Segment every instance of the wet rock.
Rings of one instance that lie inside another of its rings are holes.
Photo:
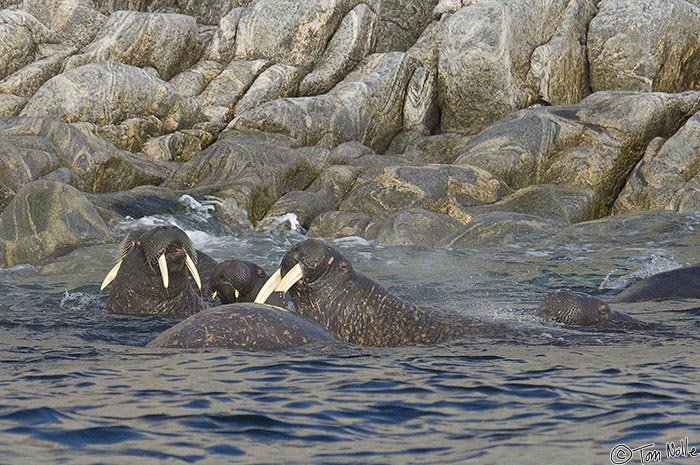
[[[90,191],[108,191],[125,190],[143,184],[157,184],[169,175],[171,170],[168,166],[149,159],[142,155],[122,151],[103,139],[89,132],[82,132],[75,127],[52,119],[40,118],[17,117],[13,118],[0,118],[0,146],[4,155],[0,161],[0,166],[4,163],[10,164],[0,169],[7,186],[17,190],[28,182],[39,178],[58,168],[68,168],[80,181],[80,189]]]
[[[489,124],[515,110],[529,106],[540,98],[540,82],[555,103],[572,103],[585,95],[585,58],[583,40],[588,22],[595,10],[593,0],[553,0],[543,4],[538,0],[515,2],[494,0],[467,4],[446,19],[441,33],[438,66],[438,93],[442,110],[441,125],[443,131],[475,133]],[[556,95],[562,89],[565,95]]]
[[[0,266],[13,266],[20,263],[40,263],[64,254],[81,245],[109,242],[111,238],[108,228],[85,196],[73,187],[63,184],[47,181],[36,181],[27,185],[17,193],[0,217]]]
[[[563,224],[560,222],[526,214],[506,212],[494,212],[477,216],[472,221],[461,227],[453,234],[443,239],[442,244],[453,247],[467,247],[475,245],[494,244],[519,244],[542,240],[550,237],[562,228]]]
[[[132,189],[118,192],[86,194],[86,197],[105,221],[128,217],[137,218],[160,214],[176,214],[184,212],[182,204],[177,200],[182,195],[166,188],[154,186],[139,186]]]
[[[600,2],[600,13],[591,21],[588,38],[591,84],[592,90],[621,89],[625,90],[679,92],[690,89],[700,89],[700,52],[695,38],[700,34],[700,4],[694,1],[678,0],[619,0]]]
[[[643,158],[635,168],[615,203],[613,213],[635,212],[645,210],[672,210],[679,211],[700,210],[700,113],[696,113],[669,139],[657,138],[650,143]]]
[[[471,212],[476,215],[488,212],[511,212],[534,215],[542,218],[554,220],[566,223],[575,223],[592,219],[595,212],[593,203],[594,193],[590,188],[580,188],[549,184],[529,186],[518,190],[492,205],[472,208]]]
[[[354,8],[346,15],[321,56],[314,70],[305,76],[299,86],[299,96],[315,95],[327,92],[368,55],[372,52],[375,44],[378,19],[375,13],[365,4],[360,4]]]
[[[71,57],[66,63],[67,70],[98,61],[111,60],[138,67],[153,67],[158,71],[162,79],[167,80],[198,61],[201,47],[197,39],[198,32],[195,17],[176,14],[146,13],[130,11],[119,11],[111,14],[95,40],[83,50],[82,54]]]
[[[379,221],[367,215],[355,212],[339,211],[328,211],[317,216],[310,225],[308,231],[308,235],[312,237],[323,237],[332,239],[353,236],[358,236],[370,240],[375,238],[380,225]]]
[[[377,229],[374,239],[377,243],[395,245],[409,245],[432,246],[438,244],[443,238],[453,234],[463,223],[447,215],[418,208],[416,209],[409,209],[393,214],[381,223]]]
[[[377,151],[382,151],[388,144],[393,136],[401,130],[406,86],[415,68],[415,63],[408,59],[405,53],[395,52],[371,56],[353,72],[326,94],[318,96],[278,99],[238,116],[228,127],[232,129],[252,130],[284,134],[301,146],[318,145],[333,147],[347,141],[356,140]]]
[[[53,35],[59,42],[81,48],[93,40],[106,20],[106,16],[102,14],[87,0],[24,0],[21,8],[31,14],[52,31]]]
[[[447,214],[460,221],[465,222],[469,220],[468,207],[496,202],[509,193],[510,189],[504,182],[487,172],[478,168],[468,166],[434,165],[420,166],[392,166],[369,170],[361,179],[340,205],[341,210],[362,212],[378,219],[384,219],[392,214],[411,208],[419,207],[434,212]]]
[[[162,125],[162,132],[170,132],[189,124],[193,118],[192,111],[182,97],[178,95],[173,86],[143,69],[111,61],[102,61],[72,69],[50,79],[37,91],[19,115],[26,116],[50,117],[67,122],[89,122],[99,125],[118,124],[128,119],[138,117],[142,118],[155,117]]]
[[[700,92],[688,92],[679,94],[615,92],[597,92],[575,105],[536,108],[520,111],[488,127],[465,145],[455,163],[478,166],[498,176],[515,189],[530,185],[551,183],[593,189],[594,195],[592,211],[595,218],[605,215],[625,183],[627,175],[641,158],[648,143],[656,137],[668,137],[677,131],[690,116],[700,109]]]

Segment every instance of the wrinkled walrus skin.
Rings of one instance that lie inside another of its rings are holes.
[[[297,347],[312,343],[327,343],[337,341],[335,337],[317,325],[299,316],[265,304],[247,303],[238,303],[215,307],[198,313],[184,320],[162,333],[149,343],[147,347],[162,348],[232,348],[250,350],[271,351]]]
[[[219,299],[222,305],[241,302],[254,302],[261,288],[268,279],[268,274],[261,266],[249,261],[233,259],[219,263],[212,271],[209,278],[211,289]],[[293,306],[288,295],[280,292],[273,292],[266,301],[268,304],[290,310]]]
[[[676,269],[656,274],[648,277],[632,285],[613,297],[612,302],[637,302],[657,300],[690,299],[696,299],[700,298],[700,265],[696,265]]]
[[[109,313],[137,316],[161,316],[169,318],[183,318],[198,312],[207,307],[193,284],[185,265],[186,255],[190,257],[192,261],[196,260],[197,254],[190,240],[184,232],[175,226],[160,226],[143,232],[133,232],[121,243],[118,260],[122,262],[112,283],[107,302],[107,309]],[[159,256],[164,256],[167,267],[168,285],[164,286],[162,274],[157,263]]]
[[[353,344],[373,346],[395,346],[413,344],[432,344],[471,336],[500,337],[511,332],[505,325],[494,322],[482,322],[457,312],[415,306],[393,295],[371,279],[354,271],[352,265],[338,251],[318,240],[308,239],[291,248],[283,258],[280,272],[284,277],[297,264],[301,265],[302,278],[289,289],[297,313],[322,326],[342,340]]]
[[[624,313],[612,310],[608,304],[599,298],[584,293],[567,291],[560,291],[547,294],[540,304],[536,312],[538,316],[569,325],[588,326],[600,329],[645,329],[655,327],[654,323],[645,322],[634,318]]]

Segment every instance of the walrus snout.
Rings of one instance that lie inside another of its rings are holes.
[[[575,325],[589,325],[604,324],[611,320],[612,311],[607,303],[595,297],[579,292],[561,291],[547,294],[536,311],[538,315],[561,323]]]
[[[240,260],[228,260],[217,265],[212,271],[210,279],[215,296],[218,295],[223,304],[242,302],[252,302],[267,279],[267,273],[259,266],[254,263]]]

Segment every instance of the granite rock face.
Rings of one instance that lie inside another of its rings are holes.
[[[657,209],[685,212],[699,209],[700,64],[700,1],[694,0],[221,0],[25,0],[0,3],[0,210],[17,218],[39,214],[16,209],[27,198],[79,205],[83,221],[93,225],[86,201],[106,220],[170,212],[184,192],[196,199],[216,197],[214,216],[227,229],[297,227],[319,237],[360,236],[380,243],[461,246],[477,243],[505,244],[546,238],[557,230],[611,215]],[[101,241],[100,227],[94,226],[92,235],[68,234],[69,242],[58,245],[52,236],[22,228],[3,233],[4,263],[42,262],[82,242]],[[57,213],[50,221],[67,222]],[[26,197],[28,187],[41,193]],[[40,182],[54,187],[36,190]]]

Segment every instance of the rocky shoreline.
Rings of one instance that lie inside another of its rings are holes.
[[[645,221],[700,209],[700,49],[695,39],[700,31],[700,0],[408,0],[209,0],[204,2],[113,0],[0,0],[0,108],[0,266],[45,262],[83,245],[116,241],[109,220],[174,211],[182,194],[212,197],[244,210],[251,225],[264,228],[276,217],[292,211],[311,237],[357,236],[388,244],[468,246],[485,243],[506,243],[585,230],[585,222]],[[238,221],[219,208],[217,221],[234,225]]]

